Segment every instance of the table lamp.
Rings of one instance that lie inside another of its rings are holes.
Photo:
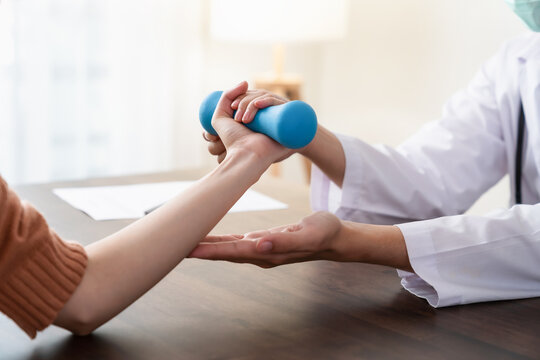
[[[210,11],[210,33],[213,38],[219,41],[243,43],[265,43],[273,45],[273,69],[270,75],[260,75],[255,77],[255,87],[268,90],[293,100],[301,100],[301,91],[302,81],[300,76],[296,74],[284,74],[285,44],[323,42],[339,39],[345,36],[348,10],[348,0],[274,0],[270,1],[254,0],[212,0]],[[274,166],[270,171],[275,175],[279,175],[281,168]],[[306,160],[305,164],[307,176],[309,180],[310,163]]]

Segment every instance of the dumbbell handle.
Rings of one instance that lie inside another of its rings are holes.
[[[252,131],[265,134],[284,146],[293,149],[301,148],[309,144],[315,135],[317,128],[317,119],[314,110],[306,103],[302,101],[292,101],[284,104],[272,106],[258,110],[252,122],[245,124]],[[215,91],[206,97],[201,104],[199,111],[199,117],[201,124],[206,131],[216,136],[217,134],[211,123],[212,118],[216,107],[222,95],[222,91]]]

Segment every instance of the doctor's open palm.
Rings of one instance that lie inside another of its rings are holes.
[[[194,249],[190,256],[203,259],[220,260],[242,263],[250,263],[265,268],[286,264],[314,260],[337,260],[340,256],[339,241],[342,224],[340,220],[332,214],[327,212],[317,212],[303,219],[298,223],[279,227],[268,230],[255,231],[244,235],[223,235],[219,236],[209,235]]]

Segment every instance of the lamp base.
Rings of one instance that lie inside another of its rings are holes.
[[[303,82],[301,77],[293,74],[285,74],[281,75],[273,74],[263,74],[256,77],[254,82],[256,88],[268,90],[276,94],[287,98],[291,100],[301,100],[301,90]]]

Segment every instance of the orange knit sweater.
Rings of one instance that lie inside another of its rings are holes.
[[[32,338],[36,337],[36,332],[50,325],[81,281],[87,262],[86,253],[80,245],[63,242],[55,232],[49,228],[43,216],[29,204],[21,201],[18,197],[0,176],[0,310],[13,320]]]

